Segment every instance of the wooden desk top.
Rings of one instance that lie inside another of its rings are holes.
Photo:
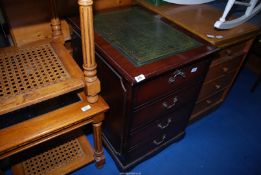
[[[223,12],[210,6],[205,4],[188,6],[183,5],[171,4],[164,4],[159,6],[155,6],[144,0],[137,0],[138,3],[147,8],[157,13],[171,21],[177,24],[196,35],[218,47],[223,47],[254,37],[260,32],[258,27],[254,25],[249,23],[245,23],[239,26],[232,29],[226,30],[218,30],[213,27],[215,21],[219,19]],[[207,34],[214,35],[220,35],[224,37],[221,39],[211,38],[207,37]]]

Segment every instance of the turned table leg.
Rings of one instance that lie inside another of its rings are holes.
[[[96,167],[98,168],[102,168],[105,162],[105,158],[102,146],[102,142],[101,129],[102,122],[98,122],[100,123],[95,123],[91,124],[93,125],[94,144],[94,155],[96,163]]]

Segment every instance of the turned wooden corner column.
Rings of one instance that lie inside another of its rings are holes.
[[[97,71],[96,70],[95,51],[94,40],[93,16],[93,11],[92,7],[93,1],[91,0],[78,0],[80,14],[81,32],[83,59],[83,64],[84,74],[86,86],[85,92],[87,96],[87,99],[89,103],[95,103],[98,99],[98,94],[100,91],[100,82],[96,75]]]
[[[104,113],[102,113],[95,117],[94,121],[92,123],[93,128],[94,144],[94,156],[96,163],[96,167],[98,168],[102,168],[105,162],[105,158],[102,145],[102,129],[101,131],[102,122],[104,118]]]
[[[54,0],[49,0],[51,9],[51,23],[52,33],[52,37],[53,41],[57,41],[63,43],[64,43],[64,40],[62,32],[61,23],[61,22],[58,15],[56,1]]]

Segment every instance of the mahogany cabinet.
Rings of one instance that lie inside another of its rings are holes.
[[[107,113],[103,128],[103,140],[119,168],[123,170],[127,170],[160,150],[171,143],[183,137],[185,129],[197,98],[203,81],[214,53],[218,50],[215,47],[194,36],[155,14],[142,8],[134,6],[128,8],[105,12],[96,15],[94,19],[95,29],[96,56],[98,67],[98,76],[101,81],[102,93],[103,98],[107,101],[110,106],[110,111]],[[69,18],[68,20],[73,29],[72,44],[75,54],[79,56],[79,40],[80,34],[78,18]],[[154,43],[150,46],[148,43]],[[132,45],[134,41],[136,45]]]

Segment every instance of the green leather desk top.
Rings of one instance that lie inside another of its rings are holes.
[[[156,15],[147,11],[140,7],[133,7],[102,13],[95,15],[94,22],[95,32],[101,36],[108,42],[116,49],[127,58],[136,66],[140,66],[161,59],[181,53],[194,48],[202,46],[202,44],[197,41],[189,36],[171,26],[163,21]]]

